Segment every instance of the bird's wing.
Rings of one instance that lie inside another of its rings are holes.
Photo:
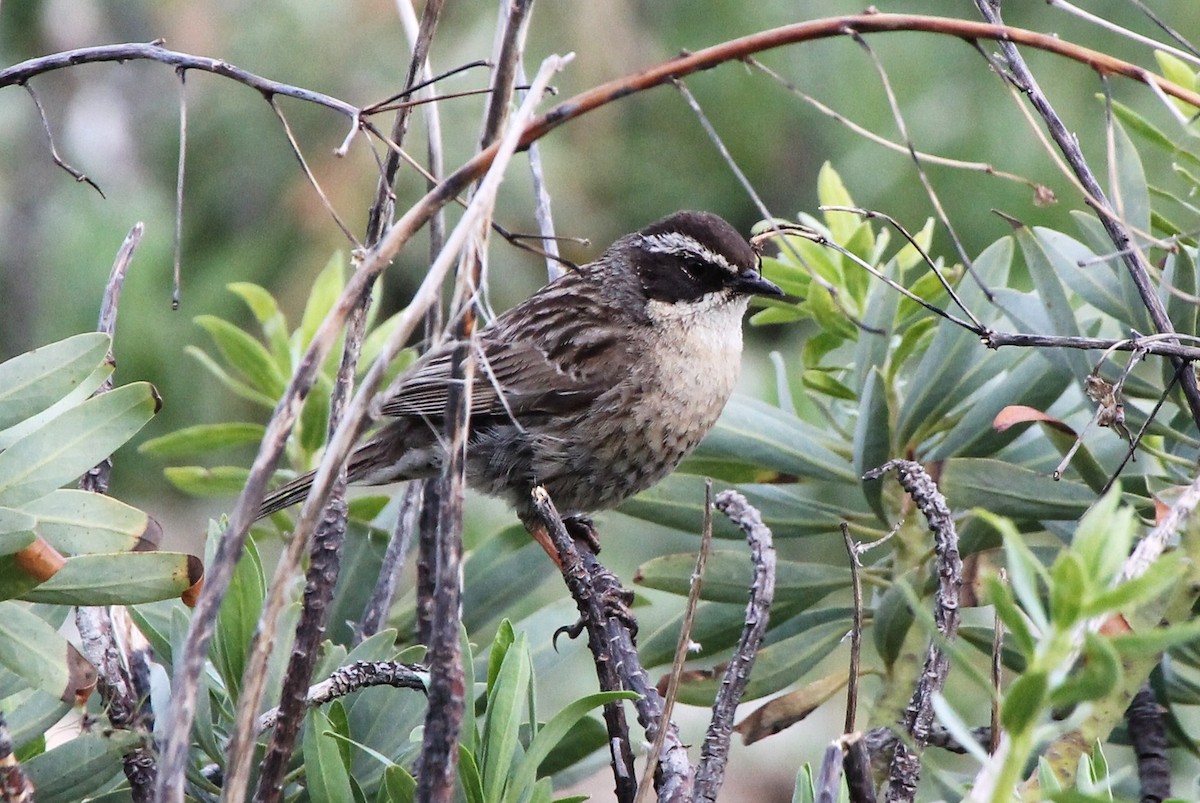
[[[482,331],[475,342],[476,369],[472,389],[471,408],[473,416],[507,416],[566,415],[584,408],[617,381],[637,357],[628,338],[619,334],[611,324],[615,310],[594,299],[595,295],[561,280],[501,316],[492,326]],[[390,400],[382,406],[383,414],[396,417],[415,416],[439,420],[444,414],[455,344],[444,344],[414,365]]]

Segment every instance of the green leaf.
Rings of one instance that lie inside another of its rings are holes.
[[[8,508],[0,508],[0,556],[13,555],[33,543],[36,538],[35,528],[38,524],[34,517],[25,512]]]
[[[1076,337],[1081,335],[1075,313],[1068,299],[1061,275],[1069,271],[1082,270],[1052,247],[1043,236],[1044,230],[1040,228],[1030,229],[1022,226],[1016,230],[1016,236],[1035,288],[1040,313],[1048,319],[1051,330],[1036,333]],[[1058,356],[1066,361],[1077,381],[1082,383],[1091,369],[1083,352],[1072,352],[1068,354]]]
[[[977,458],[952,458],[946,462],[940,482],[941,489],[952,508],[981,507],[996,515],[1021,520],[1071,520],[1079,518],[1096,498],[1094,492],[1084,485],[1067,480],[1054,481],[1050,477],[1020,466],[998,460]]]
[[[1006,730],[1019,734],[1023,733],[1034,725],[1042,713],[1048,693],[1048,680],[1046,674],[1040,671],[1029,671],[1015,679],[1005,694],[1001,707],[1001,722]]]
[[[156,552],[110,554],[88,554],[67,558],[65,564],[53,577],[24,594],[22,598],[32,601],[66,605],[130,605],[178,597],[194,583],[203,569],[198,557],[180,553]]]
[[[0,454],[0,505],[17,506],[38,498],[77,478],[110,455],[136,433],[157,411],[160,402],[154,387],[147,383],[133,383],[92,398],[65,412],[22,438]]]
[[[1081,655],[1082,667],[1052,689],[1050,696],[1050,704],[1056,708],[1066,707],[1082,702],[1099,699],[1109,694],[1121,680],[1121,662],[1116,650],[1105,637],[1087,631]]]
[[[481,775],[474,754],[460,744],[459,753],[459,765],[458,772],[460,782],[463,788],[466,803],[485,803],[486,799],[484,795]]]
[[[516,640],[516,632],[507,618],[502,620],[495,636],[489,652],[487,680],[487,689],[489,694],[495,686],[500,670],[509,651]]]
[[[899,583],[894,584],[885,590],[873,610],[873,620],[871,630],[872,640],[885,666],[891,667],[900,655],[905,639],[914,620],[914,614]]]
[[[59,489],[24,505],[21,510],[36,518],[38,532],[52,547],[65,554],[104,553],[156,549],[162,540],[162,530],[158,523],[144,512],[108,496],[74,489]]]
[[[1100,586],[1107,585],[1121,569],[1129,553],[1134,536],[1135,522],[1135,513],[1131,507],[1120,506],[1121,496],[1120,485],[1116,484],[1108,493],[1101,497],[1081,520],[1072,539],[1072,548],[1084,560],[1083,573]]]
[[[775,597],[776,604],[786,604],[801,610],[815,604],[833,591],[849,587],[851,574],[848,569],[827,564],[778,561],[776,570]],[[747,600],[754,569],[747,554],[727,550],[714,550],[709,556],[702,583],[701,598],[710,601],[744,604]],[[688,595],[691,574],[695,564],[695,556],[689,552],[653,558],[639,567],[636,575],[639,585],[680,595]]]
[[[385,768],[382,781],[376,799],[377,803],[414,803],[417,785],[415,778],[402,766],[394,764]]]
[[[23,761],[27,761],[34,755],[45,752],[44,737],[47,731],[64,717],[74,706],[74,701],[64,702],[52,693],[35,690],[26,690],[11,696],[4,700],[4,716],[13,744],[19,751],[26,747],[36,747],[40,741],[43,747],[30,754],[18,756]]]
[[[595,693],[573,701],[566,706],[541,728],[531,742],[525,753],[511,770],[511,778],[504,799],[505,803],[519,803],[523,792],[534,783],[539,768],[551,753],[567,736],[576,723],[590,711],[611,702],[637,699],[638,695],[631,692],[616,691]]]
[[[501,800],[515,761],[521,761],[519,738],[522,707],[528,693],[531,668],[526,635],[521,632],[506,652],[494,684],[489,691],[487,716],[483,733],[482,777],[485,799],[489,801]]]
[[[883,376],[878,368],[872,368],[863,387],[853,442],[853,465],[855,474],[861,478],[867,471],[886,462],[891,451],[889,413]],[[859,479],[865,499],[881,521],[886,521],[886,513],[882,498],[884,484],[877,481],[868,481]]]
[[[743,697],[743,702],[753,700],[779,690],[792,683],[800,680],[831,653],[839,645],[849,629],[849,620],[839,619],[810,628],[805,632],[763,648],[756,659],[753,674]],[[680,684],[678,700],[690,705],[711,705],[720,679],[714,677]]]
[[[222,449],[259,443],[266,432],[265,426],[251,423],[231,422],[220,424],[197,425],[180,429],[163,436],[144,442],[139,448],[139,452],[161,458],[176,458],[208,453]]]
[[[817,196],[820,206],[855,207],[855,205],[841,178],[830,162],[826,161],[819,170],[817,180]],[[860,218],[852,213],[837,211],[824,211],[824,217],[834,242],[843,245],[847,243],[861,224]]]
[[[275,362],[282,366],[289,366],[291,361],[286,321],[274,297],[264,287],[248,282],[235,282],[226,285],[227,289],[240,297],[251,310],[260,325]]]
[[[278,397],[269,396],[233,376],[205,352],[194,346],[186,346],[184,352],[194,358],[225,387],[237,396],[252,402],[268,410],[274,410]]]
[[[283,395],[287,382],[286,378],[279,365],[262,344],[240,328],[216,316],[200,315],[195,318],[195,323],[205,330],[213,340],[226,363],[245,379],[258,391],[270,398],[276,399]]]
[[[345,260],[341,253],[334,253],[316,278],[310,290],[299,328],[296,333],[298,350],[303,351],[310,344],[320,324],[332,308],[344,288],[343,267]]]
[[[201,497],[216,496],[223,496],[240,493],[244,487],[249,474],[248,470],[240,467],[222,466],[208,468],[196,466],[173,466],[164,469],[164,475],[168,481],[180,490],[188,494]]]
[[[304,450],[311,454],[316,452],[325,444],[328,431],[332,383],[323,375],[318,375],[313,388],[303,402],[299,423],[299,435],[300,443]]]
[[[910,392],[900,409],[895,438],[899,447],[914,445],[920,430],[928,429],[948,411],[977,390],[985,379],[997,373],[1003,353],[989,354],[983,350],[977,336],[946,321],[939,321],[933,338],[909,382]],[[982,280],[993,286],[1002,285],[1008,274],[1013,256],[1012,238],[1005,237],[992,244],[976,259],[974,267]],[[960,282],[959,295],[968,308],[978,310],[989,308],[976,281]]]
[[[85,734],[69,740],[55,748],[35,757],[24,765],[25,772],[37,790],[37,799],[45,803],[79,801],[84,800],[103,790],[121,771],[123,754],[138,746],[141,741],[140,737],[128,731],[115,730],[104,734]]]
[[[810,482],[796,485],[747,485],[739,488],[751,504],[762,513],[764,521],[778,539],[824,534],[836,530],[840,521],[845,517],[871,516],[856,485],[848,482],[828,483]],[[676,473],[654,487],[623,503],[619,509],[623,513],[690,533],[699,534],[703,517],[704,479]],[[744,540],[744,534],[722,516],[714,519],[714,536]],[[714,483],[714,492],[728,487],[723,483]]]
[[[1037,238],[1045,247],[1048,254],[1054,254],[1053,263],[1061,269],[1059,276],[1071,291],[1103,313],[1117,320],[1125,320],[1128,315],[1121,288],[1120,265],[1111,260],[1097,260],[1093,250],[1072,237],[1053,229],[1039,227],[1035,230]]]
[[[209,651],[211,660],[232,694],[236,696],[239,692],[251,642],[265,597],[266,580],[256,542],[249,538],[237,564],[227,592],[221,603]],[[211,523],[209,533],[210,544],[220,537],[220,527],[215,523]]]
[[[836,399],[856,401],[857,397],[854,391],[840,382],[827,370],[809,369],[802,372],[802,382],[804,386],[823,395]]]
[[[696,451],[699,456],[734,458],[740,462],[748,462],[797,476],[833,480],[855,480],[848,460],[829,449],[826,443],[829,439],[828,433],[780,409],[747,397],[735,395],[728,404],[714,429]]]
[[[343,758],[339,740],[332,735],[333,726],[328,716],[319,708],[312,708],[306,717],[304,738],[302,747],[308,796],[315,803],[355,803],[348,770]]]
[[[1025,617],[1017,606],[1010,586],[1000,581],[998,577],[992,576],[985,579],[988,590],[988,598],[995,607],[998,615],[1009,632],[1010,640],[1016,647],[1027,662],[1032,661],[1036,650],[1036,639]]]
[[[1083,601],[1088,590],[1088,580],[1084,565],[1078,554],[1072,551],[1061,552],[1051,568],[1050,601],[1050,614],[1055,626],[1062,630],[1066,630],[1075,624],[1080,618]]]
[[[49,625],[29,610],[29,606],[11,601],[0,602],[0,665],[18,676],[31,688],[43,691],[65,702],[72,702],[76,683],[71,682],[67,655],[75,649]]]
[[[48,408],[87,380],[105,360],[110,346],[110,338],[104,333],[92,332],[73,336],[19,355],[0,364],[0,430],[6,429]]]
[[[1141,575],[1090,597],[1084,607],[1084,614],[1090,616],[1117,611],[1128,610],[1165,594],[1182,581],[1186,566],[1179,552],[1170,552],[1161,556]]]
[[[1197,75],[1193,68],[1185,61],[1173,55],[1162,50],[1155,50],[1154,55],[1163,76],[1182,87],[1194,91],[1197,87]],[[1196,108],[1183,100],[1171,98],[1172,102],[1184,117],[1191,118],[1197,113]]]

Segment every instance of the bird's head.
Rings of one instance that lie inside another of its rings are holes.
[[[779,287],[762,277],[759,256],[746,239],[721,217],[707,212],[681,211],[668,216],[620,240],[612,247],[620,250],[635,274],[648,301],[670,304],[727,301],[752,295],[783,295]]]

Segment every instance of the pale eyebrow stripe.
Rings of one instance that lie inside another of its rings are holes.
[[[690,236],[676,232],[663,233],[643,236],[642,240],[647,251],[654,253],[675,254],[688,254],[702,260],[716,264],[731,272],[736,273],[736,269],[721,255],[709,249]]]

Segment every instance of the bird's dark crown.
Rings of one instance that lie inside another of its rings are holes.
[[[667,216],[624,239],[647,299],[669,302],[695,301],[708,294],[730,290],[743,272],[756,270],[759,256],[747,241],[728,223],[717,215],[705,212],[683,211]]]

